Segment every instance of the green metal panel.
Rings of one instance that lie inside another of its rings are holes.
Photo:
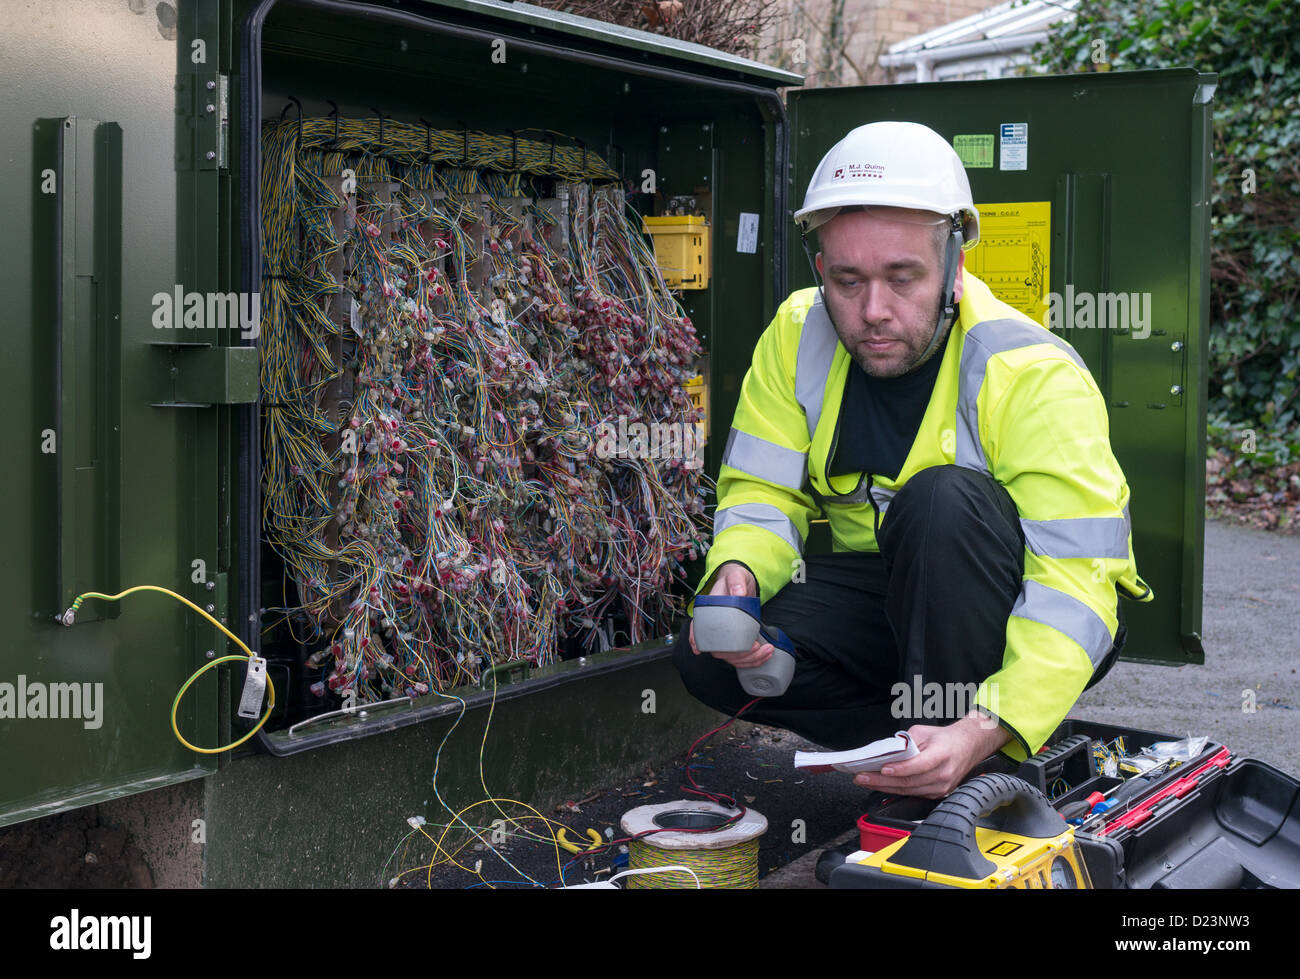
[[[152,402],[159,407],[207,407],[217,405],[254,403],[258,396],[258,371],[257,350],[252,347],[214,347],[204,344],[163,344],[168,361],[165,373],[167,382],[159,399]]]
[[[208,171],[209,186],[198,190],[192,162],[175,157],[178,134],[187,147],[195,140],[190,101],[178,103],[177,78],[215,69],[217,4],[181,4],[181,23],[164,23],[163,5],[87,0],[74,4],[0,5],[0,63],[5,65],[6,93],[0,109],[11,174],[0,193],[10,228],[0,266],[7,348],[0,370],[16,463],[0,470],[0,491],[15,529],[0,575],[5,641],[0,644],[0,714],[0,741],[6,746],[0,778],[0,825],[211,772],[216,763],[184,750],[171,736],[167,714],[174,693],[214,643],[188,612],[158,595],[131,597],[120,607],[88,601],[70,629],[54,622],[75,593],[149,583],[170,587],[204,604],[212,600],[204,583],[193,581],[195,558],[216,572],[217,486],[215,412],[153,408],[146,393],[157,368],[152,297],[179,284],[192,289],[213,289],[219,266],[214,239],[204,255],[193,218],[205,207],[216,215],[218,172]],[[180,713],[183,730],[199,743],[215,743],[216,682],[202,683]],[[37,690],[62,696],[62,711],[87,717],[18,717],[17,700],[35,709]],[[190,41],[206,28],[208,65],[196,64]],[[81,704],[51,684],[78,684]]]
[[[53,175],[57,213],[55,255],[57,266],[55,384],[57,400],[57,420],[51,445],[57,469],[58,596],[65,607],[83,590],[115,587],[117,581],[118,429],[113,395],[119,339],[120,277],[115,273],[121,262],[121,130],[117,125],[69,116],[58,125],[57,163]],[[88,611],[83,620],[102,618],[97,609]]]
[[[1066,329],[1062,334],[1087,361],[1109,405],[1112,446],[1131,486],[1135,552],[1140,573],[1157,595],[1153,604],[1124,603],[1130,631],[1125,659],[1183,664],[1202,662],[1201,614],[1208,325],[1209,100],[1215,78],[1188,69],[791,92],[789,105],[793,140],[788,190],[792,210],[798,206],[817,162],[850,128],[879,119],[920,121],[947,137],[986,133],[997,143],[1002,123],[1028,124],[1028,169],[1002,170],[999,154],[990,168],[967,168],[976,204],[1050,201],[1052,223],[1050,289],[1057,293],[1150,293],[1150,336],[1114,329]],[[787,251],[792,289],[814,284],[795,234]]]

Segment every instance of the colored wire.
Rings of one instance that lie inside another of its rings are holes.
[[[136,592],[151,591],[166,595],[189,608],[208,621],[224,634],[244,652],[245,656],[230,655],[213,659],[194,672],[182,685],[173,699],[170,715],[170,722],[173,733],[180,743],[192,751],[202,754],[220,754],[244,744],[263,727],[273,711],[275,703],[275,693],[274,686],[269,676],[265,677],[267,688],[267,708],[258,723],[242,737],[228,745],[216,748],[204,748],[193,745],[181,735],[176,718],[181,699],[192,684],[207,671],[227,662],[247,662],[256,658],[256,654],[241,640],[223,624],[205,610],[183,596],[167,588],[153,585],[139,585],[127,589],[115,595],[92,592],[83,593],[74,600],[68,612],[73,617],[87,598],[116,602]]]
[[[629,869],[641,869],[662,866],[666,863],[680,864],[695,872],[698,878],[698,886],[708,888],[755,889],[758,885],[758,867],[759,839],[755,837],[732,846],[706,849],[664,849],[656,847],[652,841],[635,840],[629,847]],[[697,882],[685,874],[678,872],[663,872],[652,877],[638,876],[631,877],[626,885],[627,889],[676,889],[697,887]]]
[[[556,660],[562,640],[607,646],[616,620],[631,644],[668,631],[681,603],[670,587],[707,542],[704,501],[710,482],[684,452],[660,452],[660,433],[683,450],[685,433],[699,418],[684,389],[700,350],[693,328],[664,283],[614,172],[595,154],[533,140],[432,130],[384,121],[350,120],[319,119],[268,124],[264,131],[261,374],[264,422],[263,527],[299,597],[270,613],[288,620],[291,639],[312,647],[308,664],[329,674],[312,689],[364,702],[445,691],[477,682],[485,668],[521,659],[536,667]],[[613,453],[602,439],[618,431]]]
[[[248,663],[248,658],[235,655],[214,658],[190,676],[179,689],[173,700],[170,715],[170,722],[173,733],[180,743],[190,750],[202,754],[219,754],[244,744],[257,733],[269,718],[275,703],[274,687],[269,677],[264,678],[267,685],[267,708],[259,722],[242,737],[227,745],[216,748],[205,748],[193,745],[180,734],[177,719],[177,714],[180,702],[185,693],[196,680],[210,669],[227,662],[241,662]]]
[[[561,869],[558,837],[552,829],[549,839],[532,833],[520,825],[517,817],[511,817],[500,806],[501,802],[523,806],[542,822],[543,828],[548,829],[552,825],[567,829],[562,823],[543,816],[527,804],[515,800],[494,798],[486,787],[483,759],[483,754],[494,713],[490,709],[480,744],[478,760],[480,782],[487,797],[455,812],[442,797],[437,783],[442,750],[464,717],[467,706],[463,700],[453,694],[442,694],[459,703],[461,709],[441,741],[435,754],[432,784],[436,800],[452,817],[437,841],[424,829],[425,822],[414,827],[434,844],[436,857],[426,864],[400,872],[394,880],[418,870],[426,870],[428,886],[432,887],[432,871],[441,864],[448,862],[468,873],[475,873],[455,860],[456,855],[475,839],[530,883],[539,884],[536,880],[518,869],[485,838],[481,828],[474,827],[464,820],[463,813],[484,804],[492,803],[504,819],[513,823],[521,835],[555,846],[557,868]],[[443,845],[447,835],[458,824],[470,832],[469,838],[455,850],[449,852]],[[494,674],[494,690],[492,703],[495,704],[496,687]]]

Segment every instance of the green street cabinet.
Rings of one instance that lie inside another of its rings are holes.
[[[684,692],[668,659],[668,638],[497,676],[497,685],[318,720],[296,716],[287,697],[258,736],[233,754],[196,755],[173,738],[168,715],[178,687],[211,656],[235,651],[210,625],[169,599],[145,593],[118,604],[87,602],[70,627],[56,621],[77,594],[154,583],[210,610],[256,650],[278,581],[264,580],[257,441],[262,415],[255,339],[208,329],[164,337],[150,322],[158,292],[255,293],[259,290],[263,120],[382,117],[447,131],[558,133],[563,146],[585,146],[616,168],[635,192],[652,175],[657,193],[630,193],[631,205],[652,217],[670,196],[692,197],[707,226],[707,284],[678,293],[707,353],[701,381],[709,406],[705,471],[714,475],[752,347],[787,292],[813,283],[790,217],[820,156],[851,127],[881,118],[925,122],[958,146],[986,225],[972,268],[1009,301],[1028,309],[1051,293],[1142,294],[1154,313],[1139,329],[1094,329],[1067,320],[1060,332],[1086,359],[1110,406],[1113,447],[1131,485],[1135,553],[1157,601],[1127,606],[1129,659],[1177,664],[1200,662],[1207,328],[1209,115],[1214,79],[1189,69],[798,91],[801,76],[709,49],[520,4],[467,0],[352,3],[335,0],[85,0],[0,8],[1,124],[9,167],[0,193],[11,228],[0,267],[8,354],[1,363],[11,458],[0,474],[13,548],[0,573],[5,640],[0,646],[0,684],[85,684],[102,692],[92,719],[0,716],[0,826],[171,786],[166,797],[178,832],[195,832],[203,882],[216,886],[372,884],[410,815],[441,812],[430,787],[435,755],[444,800],[479,799],[479,747],[491,713],[482,771],[492,791],[546,807],[678,753],[712,716]],[[235,714],[243,672],[208,673],[183,700],[177,724],[198,745],[226,744],[248,728]],[[299,855],[289,866],[265,858],[284,846]]]

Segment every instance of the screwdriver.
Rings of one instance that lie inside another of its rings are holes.
[[[1105,795],[1099,792],[1093,792],[1086,799],[1073,801],[1058,811],[1064,820],[1068,821],[1086,816],[1091,812],[1094,806],[1104,801]]]

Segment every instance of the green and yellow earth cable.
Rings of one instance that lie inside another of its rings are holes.
[[[189,750],[202,754],[220,754],[244,744],[264,726],[273,711],[275,703],[274,686],[268,675],[265,680],[267,687],[267,704],[265,712],[255,726],[240,738],[228,745],[216,748],[204,748],[192,744],[180,733],[177,722],[177,713],[181,699],[196,680],[209,670],[228,662],[250,662],[258,658],[252,650],[223,624],[201,607],[178,593],[157,585],[137,585],[114,595],[95,592],[87,592],[77,596],[71,606],[57,620],[66,626],[73,626],[76,614],[84,601],[91,598],[115,602],[137,592],[150,591],[162,593],[183,604],[207,620],[244,651],[245,656],[231,655],[214,658],[195,671],[182,685],[173,700],[170,715],[171,728],[176,738]]]

